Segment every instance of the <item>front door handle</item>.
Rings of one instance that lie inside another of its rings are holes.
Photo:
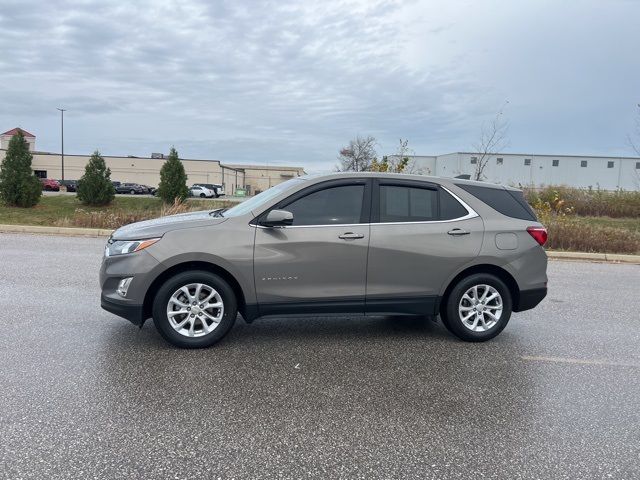
[[[347,232],[339,236],[339,238],[342,239],[359,239],[364,238],[364,234],[360,234],[351,232]]]
[[[459,236],[466,235],[470,234],[470,232],[459,228],[455,228],[447,232],[450,235],[455,236]]]

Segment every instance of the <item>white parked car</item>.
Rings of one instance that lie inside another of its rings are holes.
[[[200,185],[195,185],[190,188],[190,192],[191,196],[195,197],[206,198],[212,198],[215,196],[215,192],[212,190],[207,188]]]

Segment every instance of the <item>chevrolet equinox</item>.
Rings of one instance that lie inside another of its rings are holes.
[[[238,311],[248,323],[261,316],[293,314],[405,315],[440,316],[449,332],[466,341],[485,341],[498,335],[507,325],[512,313],[534,308],[547,293],[547,259],[543,246],[548,235],[518,189],[480,182],[401,174],[343,173],[320,176],[307,176],[291,179],[228,209],[181,214],[127,225],[115,231],[107,243],[100,273],[101,307],[140,326],[151,316],[159,332],[169,343],[186,348],[208,347],[221,339],[233,327]]]

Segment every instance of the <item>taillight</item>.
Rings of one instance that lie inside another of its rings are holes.
[[[528,233],[532,236],[537,243],[542,246],[546,243],[548,236],[546,228],[541,226],[531,226],[526,229]]]

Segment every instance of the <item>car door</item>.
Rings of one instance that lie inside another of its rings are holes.
[[[254,269],[256,292],[261,314],[313,312],[364,312],[367,255],[369,239],[369,224],[371,183],[369,179],[354,178],[326,181],[309,187],[280,202],[270,209],[285,210],[293,213],[293,225],[278,228],[261,226],[260,222],[269,212],[264,212],[256,221],[256,231],[254,253]]]
[[[373,193],[367,280],[366,312],[398,312],[424,314],[434,314],[438,301],[438,296],[446,279],[454,272],[477,256],[481,247],[484,231],[483,221],[474,211],[453,193],[436,184],[420,181],[375,179]]]

